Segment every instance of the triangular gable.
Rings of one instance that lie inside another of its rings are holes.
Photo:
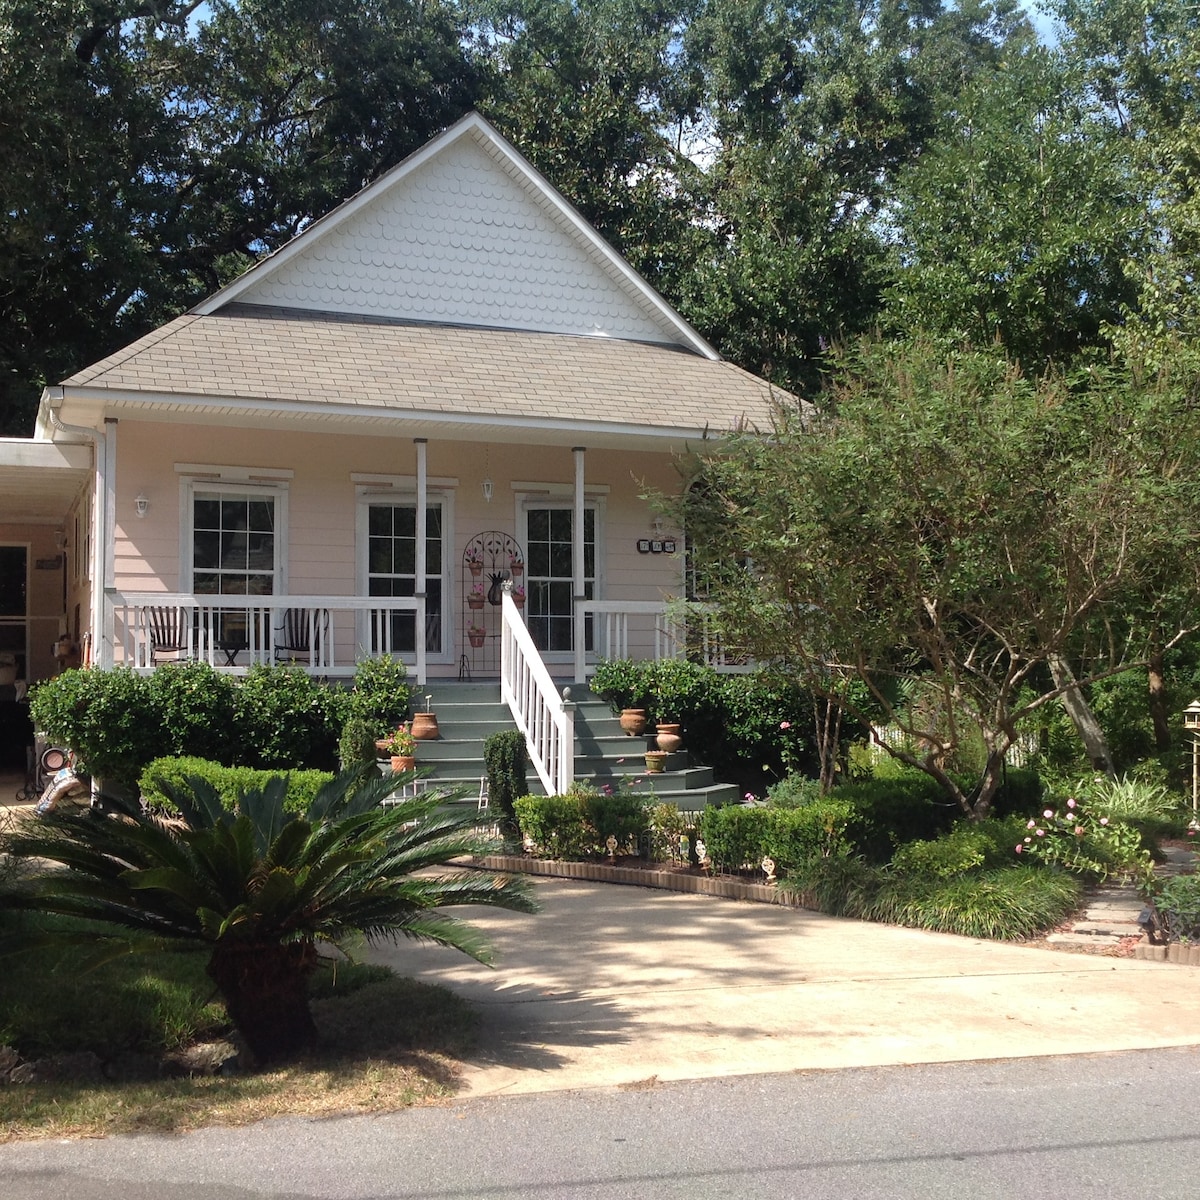
[[[717,354],[595,231],[529,163],[478,114],[471,114],[192,311],[207,316],[230,302],[400,320],[603,337],[678,345],[716,360]]]

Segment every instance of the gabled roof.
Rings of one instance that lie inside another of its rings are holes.
[[[362,316],[667,343],[716,360],[717,353],[588,223],[568,201],[480,115],[473,112],[193,310],[197,316],[211,315],[233,302]]]
[[[529,332],[405,323],[363,317],[227,304],[210,316],[185,315],[65,381],[64,390],[80,404],[96,401],[110,414],[141,412],[158,418],[332,428],[413,421],[442,436],[552,442],[587,434],[591,445],[689,439],[726,432],[743,421],[767,428],[772,414],[772,391],[766,383],[735,366],[667,345]]]

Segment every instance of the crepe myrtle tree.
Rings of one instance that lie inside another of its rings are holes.
[[[110,815],[57,813],[19,827],[0,848],[28,865],[1,899],[11,907],[98,921],[113,931],[99,940],[100,958],[176,941],[200,942],[210,951],[207,970],[224,1000],[230,1018],[259,1063],[287,1059],[313,1043],[318,1035],[308,1005],[307,984],[323,945],[346,949],[361,939],[410,937],[455,948],[488,963],[488,945],[474,929],[440,911],[451,905],[492,905],[531,913],[536,908],[526,885],[509,877],[473,870],[434,871],[454,857],[483,850],[474,812],[446,807],[453,794],[436,789],[385,807],[380,802],[396,788],[396,776],[376,777],[371,766],[342,774],[320,790],[303,816],[286,812],[287,776],[273,777],[262,789],[243,792],[234,813],[223,808],[214,787],[198,777],[168,791],[182,819],[164,819],[118,803]],[[56,935],[96,944],[96,933]],[[13,934],[17,945],[52,936]]]
[[[830,695],[866,724],[897,726],[902,736],[886,752],[934,777],[966,815],[980,820],[991,809],[1007,754],[1027,717],[1070,692],[1086,711],[1082,689],[1091,681],[1144,663],[1151,648],[1176,641],[1200,611],[1200,472],[1194,380],[1113,370],[1031,379],[994,353],[943,358],[927,347],[867,343],[842,358],[821,408],[779,407],[772,431],[743,431],[721,452],[700,452],[685,466],[693,481],[678,500],[701,590],[714,605],[725,647],[799,674],[817,695]],[[974,787],[955,780],[947,763],[969,740],[983,745],[986,762]]]

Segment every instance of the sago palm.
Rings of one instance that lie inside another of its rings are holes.
[[[214,787],[198,777],[169,793],[181,817],[167,819],[124,808],[109,815],[63,814],[24,824],[0,847],[31,866],[3,898],[14,907],[87,919],[117,927],[109,941],[115,953],[146,946],[146,938],[120,938],[120,931],[201,942],[212,951],[207,968],[248,1048],[261,1062],[287,1057],[312,1041],[316,1034],[307,999],[307,979],[317,964],[320,944],[345,947],[355,941],[404,936],[444,944],[487,963],[487,945],[474,929],[437,910],[454,905],[491,905],[529,912],[536,908],[524,882],[466,868],[442,873],[430,870],[460,855],[479,852],[486,844],[474,827],[477,813],[446,808],[449,792],[433,790],[385,807],[380,803],[396,786],[393,778],[364,779],[351,771],[322,788],[302,817],[286,813],[287,777],[274,777],[264,788],[242,794],[235,814],[223,808]]]

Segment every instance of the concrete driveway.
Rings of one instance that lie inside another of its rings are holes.
[[[490,935],[498,957],[493,971],[450,951],[407,943],[375,950],[372,957],[419,979],[445,985],[473,1001],[484,1017],[479,1051],[466,1070],[465,1095],[514,1094],[600,1086],[651,1086],[656,1081],[797,1070],[1087,1053],[1200,1044],[1200,968],[1050,951],[864,923],[769,905],[568,880],[540,880],[536,887],[544,910],[535,917],[484,909],[461,911]]]

